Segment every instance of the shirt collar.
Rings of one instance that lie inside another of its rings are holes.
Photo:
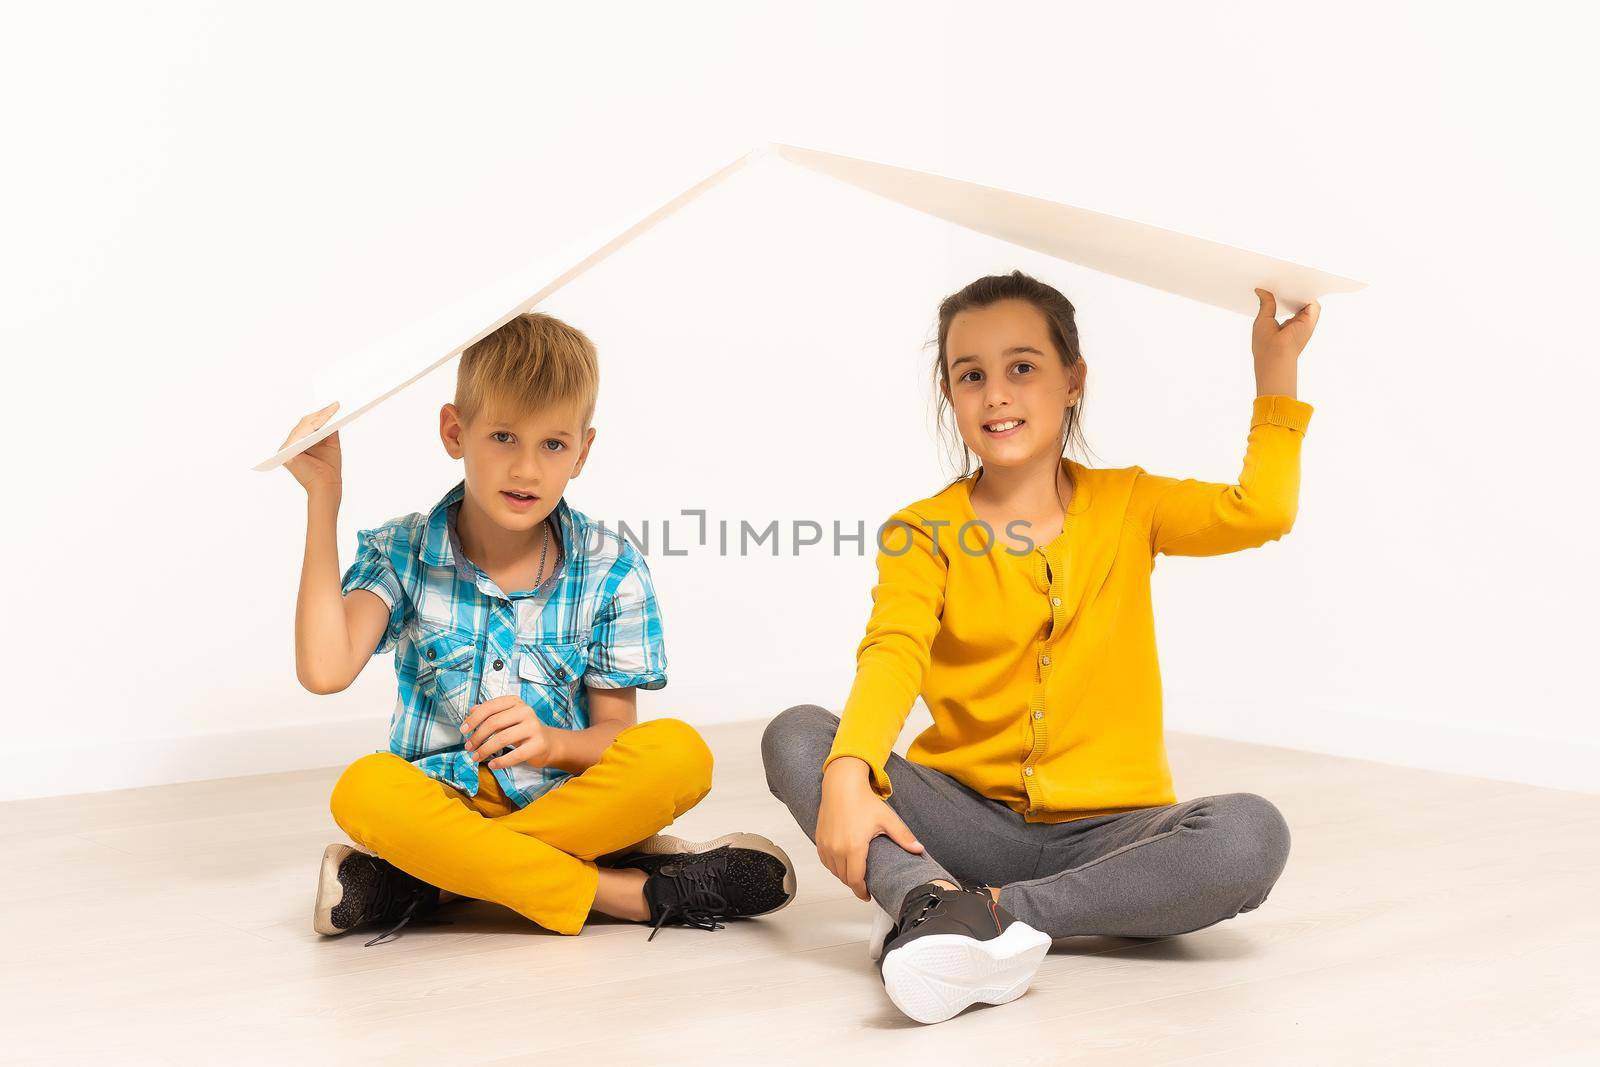
[[[463,556],[458,560],[459,541],[456,529],[456,514],[465,494],[465,480],[455,485],[429,512],[421,557],[427,565],[442,567],[455,566],[457,570],[470,577],[473,567]],[[573,557],[576,535],[571,508],[563,496],[557,503],[553,513],[561,542],[563,566]]]

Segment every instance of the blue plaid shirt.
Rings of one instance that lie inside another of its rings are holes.
[[[425,515],[414,513],[358,533],[358,554],[342,580],[342,590],[369,589],[390,607],[389,623],[374,655],[394,650],[399,693],[390,724],[389,750],[467,795],[477,795],[479,764],[464,751],[460,725],[473,705],[504,695],[519,696],[547,726],[575,731],[590,724],[586,687],[661,689],[667,682],[661,619],[652,582],[642,553],[616,531],[607,530],[560,499],[554,511],[564,553],[559,572],[539,593],[503,591],[461,552],[455,521],[466,486],[462,481]],[[519,764],[491,769],[507,797],[520,808],[570,777],[569,771]]]

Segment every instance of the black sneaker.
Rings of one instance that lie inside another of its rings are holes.
[[[313,925],[318,934],[337,935],[357,927],[379,922],[392,924],[385,931],[366,943],[367,948],[398,935],[398,931],[413,920],[423,918],[439,906],[439,890],[377,857],[342,844],[332,844],[325,849],[320,870]],[[429,920],[441,924],[448,924],[446,920]]]
[[[983,888],[948,889],[929,882],[907,893],[897,921],[887,930],[878,967],[888,995],[899,1010],[920,1023],[934,1023],[949,1019],[974,1003],[1002,1004],[1019,998],[1027,989],[1052,943],[1047,935],[1014,918]]]
[[[710,930],[720,929],[725,919],[766,914],[786,906],[795,897],[796,879],[790,858],[774,842],[755,834],[733,833],[708,842],[696,843],[660,834],[600,861],[604,867],[640,869],[648,875],[643,889],[652,919],[651,941],[663,924],[685,925]]]

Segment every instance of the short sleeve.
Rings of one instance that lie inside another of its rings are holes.
[[[661,618],[654,586],[645,560],[635,547],[624,539],[622,552],[602,584],[601,601],[593,623],[584,685],[596,688],[637,687],[646,690],[662,689],[667,684],[667,667]]]
[[[341,592],[347,595],[355,589],[366,589],[378,596],[390,609],[388,625],[372,655],[383,654],[393,649],[410,620],[411,604],[389,555],[394,532],[388,526],[373,530],[359,530],[356,557],[344,574],[341,584]]]

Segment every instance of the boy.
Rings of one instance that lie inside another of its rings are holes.
[[[322,857],[313,926],[329,936],[376,922],[387,926],[371,946],[455,896],[500,902],[554,932],[578,934],[591,911],[625,919],[718,928],[724,918],[770,913],[794,898],[795,876],[787,856],[768,839],[740,833],[697,844],[655,834],[698,802],[711,788],[712,755],[693,727],[673,718],[637,723],[636,690],[665,687],[666,659],[653,585],[642,553],[567,504],[562,493],[589,456],[598,386],[597,354],[587,336],[551,316],[527,313],[468,348],[460,359],[454,402],[440,410],[440,434],[448,455],[463,461],[465,478],[427,514],[411,514],[358,534],[358,557],[340,580],[334,528],[343,484],[337,433],[286,464],[308,493],[308,533],[296,617],[296,674],[306,689],[323,694],[345,690],[373,655],[394,650],[399,689],[387,751],[365,755],[345,769],[330,798],[334,819],[365,851],[330,844]],[[290,441],[327,421],[336,405],[302,419]]]

